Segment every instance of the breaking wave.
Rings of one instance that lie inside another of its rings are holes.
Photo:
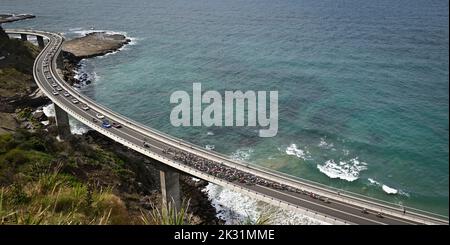
[[[285,151],[287,155],[293,155],[304,160],[310,159],[310,153],[306,150],[299,149],[296,144],[291,144],[291,145],[287,147]]]
[[[70,130],[72,134],[82,135],[90,130],[90,128],[78,121],[70,116],[69,115],[69,120]],[[44,106],[42,110],[47,117],[55,117],[55,110],[54,105],[52,102],[50,105]]]
[[[409,194],[401,190],[396,189],[388,186],[377,181],[371,178],[368,178],[369,183],[376,186],[381,187],[382,190],[386,193],[391,195],[395,195],[398,194],[403,195],[409,197]]]
[[[292,211],[284,210],[280,208],[274,207],[268,204],[254,199],[242,194],[241,194],[211,183],[206,186],[204,190],[212,201],[212,205],[216,208],[218,218],[224,219],[226,224],[234,225],[243,223],[248,219],[255,221],[263,213],[267,212],[271,215],[270,224],[289,225],[312,225],[329,224],[324,222],[302,215]]]
[[[360,172],[367,169],[367,164],[358,160],[358,158],[354,158],[347,161],[340,161],[337,163],[332,159],[327,161],[322,165],[318,164],[317,167],[319,171],[323,173],[329,177],[333,179],[337,178],[351,182],[357,180],[359,177]]]
[[[231,154],[230,158],[231,157],[234,160],[238,160],[245,161],[249,160],[253,152],[253,149],[249,148],[250,149],[240,149]]]
[[[319,144],[317,145],[321,148],[326,149],[331,149],[335,146],[333,145],[335,144],[326,142],[324,138],[321,138]]]
[[[256,200],[247,196],[211,183],[209,183],[204,190],[208,195],[217,212],[217,217],[225,220],[226,224],[242,224],[246,219],[256,220],[259,216],[265,212],[270,212],[272,215],[271,223],[276,224],[327,224],[327,223],[290,211],[284,210]],[[232,159],[245,161],[249,160],[254,151],[253,149],[249,148],[247,149],[240,149],[234,152],[231,156]]]

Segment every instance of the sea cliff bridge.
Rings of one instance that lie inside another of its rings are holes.
[[[332,224],[441,224],[448,225],[448,217],[375,199],[358,194],[336,189],[317,183],[292,176],[249,163],[230,159],[229,157],[179,139],[143,125],[119,114],[101,105],[82,94],[63,80],[60,69],[62,61],[61,50],[64,39],[63,35],[43,31],[10,29],[5,31],[10,35],[18,35],[23,40],[27,40],[29,36],[35,36],[42,50],[35,60],[33,70],[34,79],[38,86],[55,105],[55,115],[59,136],[63,139],[70,134],[68,114],[96,131],[125,146],[149,157],[167,166],[160,171],[161,189],[164,203],[171,199],[175,200],[175,205],[179,207],[180,199],[179,173],[187,174],[230,189],[276,206],[302,214]],[[104,119],[121,127],[105,127],[101,124]]]

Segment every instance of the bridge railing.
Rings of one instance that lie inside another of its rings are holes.
[[[221,158],[225,161],[258,171],[261,171],[277,177],[281,177],[291,181],[295,181],[302,185],[315,185],[311,188],[317,188],[319,187],[324,190],[333,193],[337,193],[340,195],[347,195],[347,197],[360,199],[366,203],[368,199],[377,203],[374,203],[378,205],[381,203],[393,209],[398,212],[403,210],[403,207],[407,208],[409,212],[413,211],[419,214],[436,217],[440,219],[447,219],[449,217],[417,209],[396,204],[382,200],[343,190],[323,185],[323,184],[301,178],[297,176],[294,176],[258,165],[244,161],[232,160],[226,155],[208,150],[181,139],[176,138],[165,133],[154,129],[128,118],[127,118],[120,114],[113,111],[106,107],[79,93],[79,91],[74,89],[70,86],[60,77],[59,73],[54,74],[50,68],[50,70],[54,77],[59,78],[59,83],[68,90],[77,94],[80,100],[88,101],[88,104],[92,107],[96,107],[99,109],[107,112],[115,117],[123,124],[139,129],[140,132],[147,136],[154,137],[148,133],[155,134],[167,140],[172,141],[173,144],[182,145],[189,148],[189,149],[198,151],[208,155],[212,155]],[[53,58],[52,66],[56,67],[56,63],[55,61],[57,56],[61,50],[61,46],[60,44]],[[45,36],[49,34],[42,31],[41,35]],[[359,202],[355,202],[355,204],[360,204]],[[64,39],[61,35],[60,39]],[[350,200],[349,203],[353,203]]]
[[[346,195],[350,198],[358,198],[358,201],[366,202],[369,200],[377,205],[382,204],[398,212],[402,212],[404,207],[409,211],[428,216],[433,216],[437,218],[441,218],[448,219],[448,217],[443,215],[437,214],[407,206],[401,205],[383,200],[337,188],[332,187],[313,181],[278,171],[253,163],[245,161],[232,159],[227,155],[217,152],[209,150],[191,143],[182,139],[177,138],[153,128],[147,126],[132,119],[126,117],[114,111],[103,105],[98,103],[90,98],[81,94],[78,90],[74,89],[66,83],[64,81],[58,73],[56,75],[65,87],[76,93],[81,100],[85,100],[90,105],[96,107],[101,110],[107,112],[109,117],[113,116],[116,120],[121,122],[125,126],[131,126],[136,129],[137,129],[143,134],[149,137],[154,137],[153,133],[164,139],[171,141],[176,146],[183,145],[191,150],[197,151],[207,155],[212,155],[232,164],[237,164],[241,166],[275,176],[276,177],[282,177],[285,179],[292,181],[296,181],[303,185],[306,184],[314,188],[320,187],[323,190],[335,194]],[[55,61],[58,54],[62,50],[61,45],[54,56]]]
[[[277,198],[263,194],[241,186],[231,182],[226,181],[213,175],[200,171],[197,169],[161,155],[139,145],[137,145],[118,136],[84,118],[74,111],[58,101],[57,103],[59,107],[81,122],[110,138],[145,155],[170,165],[170,166],[199,178],[204,179],[212,183],[226,187],[236,192],[248,195],[255,198],[269,203],[276,206],[289,209],[304,215],[313,219],[331,224],[353,224],[343,220],[339,219],[305,208],[301,206],[289,203]],[[53,101],[57,101],[56,96]]]

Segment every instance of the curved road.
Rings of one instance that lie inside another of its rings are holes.
[[[64,39],[60,34],[31,30],[5,30],[10,34],[24,34],[45,37],[48,42],[36,59],[33,68],[35,81],[43,92],[58,106],[76,119],[117,142],[154,159],[193,176],[222,186],[283,208],[289,209],[332,224],[448,224],[448,217],[442,216],[424,211],[396,205],[364,196],[335,189],[310,181],[304,180],[245,162],[233,160],[226,156],[197,146],[150,128],[114,112],[79,93],[76,89],[70,86],[63,80],[57,67],[57,58],[60,54]],[[279,183],[290,189],[270,188],[265,186],[244,184],[237,181],[230,182],[226,180],[204,172],[175,160],[173,155],[162,150],[170,148],[195,155],[253,175],[271,182]],[[97,113],[103,114],[108,121],[122,124],[121,128],[103,128],[100,122],[93,121]],[[63,89],[57,95],[53,94],[56,87]],[[148,143],[149,147],[143,147],[143,140]],[[303,193],[315,193],[315,197]],[[63,95],[64,90],[68,92],[68,96]],[[88,106],[88,110],[83,109],[84,104]],[[77,99],[79,103],[74,103],[72,99]],[[361,212],[364,208],[368,212]],[[381,217],[376,214],[382,213]]]

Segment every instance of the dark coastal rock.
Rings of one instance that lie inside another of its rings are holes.
[[[117,34],[109,34],[105,32],[92,32],[83,37],[77,38],[64,42],[63,47],[63,67],[62,72],[64,80],[68,82],[70,85],[75,86],[87,85],[91,83],[87,74],[82,74],[77,78],[75,78],[76,72],[81,68],[79,63],[82,59],[105,55],[105,54],[117,51],[122,47],[131,41],[123,35]]]
[[[114,152],[122,159],[126,159],[127,166],[135,173],[135,178],[124,179],[123,186],[117,187],[120,189],[132,189],[144,193],[138,201],[140,205],[151,210],[151,203],[160,203],[159,184],[159,170],[161,167],[161,163],[157,162],[120,144],[115,142],[95,131],[89,131],[82,136],[89,142],[92,142]],[[184,175],[180,175],[180,184],[183,195],[182,199],[190,200],[190,210],[196,218],[194,224],[222,224],[225,222],[216,217],[216,210],[209,199],[208,195],[203,190],[208,182],[201,180],[194,181],[191,176]]]
[[[5,32],[0,23],[0,41],[2,41],[8,39],[9,39],[9,37]]]
[[[33,114],[33,118],[38,121],[46,121],[48,119],[46,115],[45,116],[44,112],[40,111],[38,111]]]
[[[13,114],[0,112],[0,134],[11,132],[15,131],[18,125],[15,119]]]
[[[31,14],[0,14],[0,24],[5,23],[13,22],[26,19],[35,18],[35,16]]]
[[[39,89],[36,89],[36,90],[29,94],[18,94],[14,96],[8,97],[0,97],[0,112],[12,113],[14,112],[16,108],[24,108],[26,107],[37,108],[44,105],[49,103],[50,99],[43,94]]]

